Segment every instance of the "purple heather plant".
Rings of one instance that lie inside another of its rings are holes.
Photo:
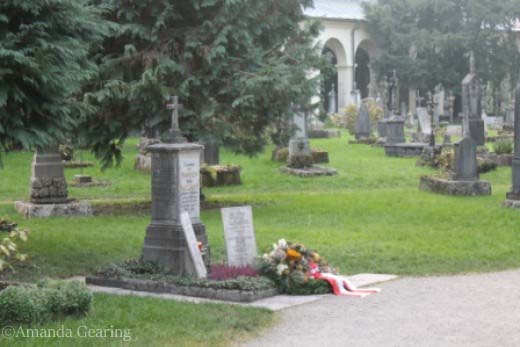
[[[211,280],[221,281],[225,280],[234,279],[238,277],[254,277],[258,276],[258,272],[254,267],[250,266],[243,266],[241,267],[231,266],[224,264],[216,264],[211,266],[210,276],[209,276]]]

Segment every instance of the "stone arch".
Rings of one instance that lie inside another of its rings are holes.
[[[337,38],[329,38],[323,46],[322,54],[328,57],[333,65],[337,68],[333,76],[323,80],[320,96],[322,101],[322,106],[327,113],[334,113],[338,112],[340,108],[344,107],[345,102],[343,99],[345,84],[344,77],[340,70],[346,66],[347,62],[347,58],[346,51],[342,43]]]
[[[354,72],[356,87],[361,93],[361,98],[375,97],[377,79],[373,67],[373,63],[380,53],[374,42],[369,39],[363,39],[357,46],[354,59]]]

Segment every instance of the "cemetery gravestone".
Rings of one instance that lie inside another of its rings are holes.
[[[419,122],[420,127],[422,135],[430,135],[432,131],[431,119],[426,109],[422,107],[418,107],[417,110],[417,115]]]
[[[167,271],[175,275],[194,275],[196,270],[187,249],[186,242],[181,223],[181,214],[187,212],[191,218],[196,237],[203,245],[207,246],[207,238],[204,225],[200,220],[200,158],[204,147],[198,144],[182,142],[183,137],[179,130],[177,120],[174,113],[168,143],[162,143],[149,146],[149,150],[152,156],[152,223],[147,227],[143,250],[143,258],[148,261],[153,261],[158,263]],[[209,253],[204,253],[205,259],[209,264]]]
[[[245,266],[251,266],[255,264],[255,260],[257,256],[257,249],[253,225],[253,218],[251,205],[241,207],[225,208],[221,209],[225,238],[227,254],[228,265],[240,267]]]
[[[92,208],[89,202],[69,200],[68,195],[67,183],[64,174],[64,166],[57,145],[42,149],[37,149],[33,160],[32,169],[32,173],[30,181],[30,202],[18,201],[15,202],[15,209],[20,213],[26,217],[77,216],[85,216],[92,215]]]
[[[476,142],[477,146],[481,146],[485,144],[485,136],[484,123],[481,117],[482,113],[482,107],[481,102],[482,98],[481,85],[475,70],[475,61],[473,52],[470,55],[470,72],[464,79],[462,83],[462,100],[463,112],[468,119],[469,134],[472,139]]]
[[[192,262],[194,266],[196,276],[199,278],[207,278],[207,271],[202,257],[191,221],[190,215],[186,212],[181,213],[181,223],[186,241],[186,245],[188,249]]]
[[[371,127],[370,122],[370,118],[368,109],[365,103],[361,103],[358,114],[358,117],[355,130],[355,136],[356,140],[365,139],[370,137]]]
[[[312,158],[312,154],[308,137],[307,132],[306,115],[295,113],[293,117],[293,123],[295,127],[295,132],[294,136],[290,139],[289,144],[288,166],[292,167],[299,168],[309,167],[313,165]]]
[[[67,186],[64,174],[64,167],[57,146],[53,146],[46,149],[37,149],[33,160],[31,181],[30,182],[30,194],[32,203],[41,204],[47,204],[66,203],[68,195]]]
[[[455,180],[465,181],[478,180],[478,171],[476,151],[476,143],[470,138],[464,138],[455,145]]]
[[[404,127],[404,119],[398,118],[397,117],[386,120],[386,144],[389,145],[406,142],[405,138]]]

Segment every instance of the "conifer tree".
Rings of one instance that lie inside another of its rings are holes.
[[[89,50],[92,44],[101,40],[107,28],[98,15],[98,10],[85,5],[82,1],[72,0],[2,0],[0,4],[0,152],[9,150],[13,145],[20,145],[27,149],[49,145],[67,137],[80,121],[83,109],[77,95],[85,81],[95,76],[97,66],[89,59]]]
[[[166,130],[169,126],[169,112],[165,106],[170,95],[177,95],[183,106],[180,122],[185,135],[190,141],[214,142],[224,144],[236,151],[253,154],[261,150],[267,139],[267,130],[274,125],[282,123],[296,109],[311,111],[315,106],[309,102],[319,89],[319,75],[311,78],[310,71],[319,70],[324,62],[313,44],[319,30],[319,24],[305,20],[302,7],[312,5],[312,0],[188,0],[184,1],[162,0],[93,0],[94,4],[109,8],[109,13],[105,18],[117,24],[117,28],[103,44],[103,49],[96,52],[101,70],[96,83],[88,86],[87,103],[96,110],[82,128],[92,148],[105,165],[111,164],[112,157],[121,160],[120,145],[133,132],[145,124]]]

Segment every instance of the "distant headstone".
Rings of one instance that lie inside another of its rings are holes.
[[[251,206],[242,206],[244,207],[222,208],[221,210],[223,223],[227,254],[228,265],[240,267],[250,265],[254,265],[257,254],[257,248],[253,225],[253,218]]]
[[[185,238],[187,247],[193,264],[194,265],[195,273],[198,278],[203,278],[207,277],[207,270],[204,263],[201,252],[199,248],[198,244],[192,224],[190,216],[186,211],[181,214],[181,223]]]
[[[475,142],[472,138],[467,137],[455,144],[455,175],[454,180],[463,181],[467,181],[478,180],[478,174],[477,159],[476,152],[477,146]]]
[[[478,146],[485,145],[485,135],[484,122],[481,117],[482,113],[482,107],[481,103],[482,99],[481,84],[475,70],[475,60],[473,52],[470,53],[470,72],[464,79],[462,83],[462,105],[463,113],[467,116],[469,132],[470,137],[475,141]]]
[[[68,194],[67,185],[64,174],[64,166],[57,146],[52,146],[45,149],[37,149],[33,159],[31,180],[30,181],[30,202],[37,204],[58,204],[67,203]]]
[[[355,134],[356,140],[359,140],[365,138],[369,138],[370,136],[371,129],[369,112],[367,107],[365,103],[361,103],[358,114],[358,117],[355,129]]]
[[[208,165],[219,165],[220,161],[220,147],[218,143],[214,141],[208,141],[204,142],[204,150],[203,154],[204,158],[204,163]]]
[[[386,144],[388,145],[400,143],[406,143],[404,128],[404,119],[396,117],[386,120]]]
[[[433,96],[434,108],[433,113],[434,111],[434,120],[435,124],[438,124],[441,116],[444,116],[444,103],[445,93],[441,86],[437,86],[435,89],[435,92]]]
[[[427,109],[422,107],[418,107],[417,110],[417,115],[419,122],[420,130],[421,128],[421,133],[425,135],[430,135],[432,131],[431,117],[428,113]]]
[[[295,112],[293,116],[293,124],[295,128],[295,132],[289,142],[288,148],[289,154],[287,160],[289,167],[302,168],[312,166],[312,154],[308,137],[307,126],[307,118],[305,114]]]

